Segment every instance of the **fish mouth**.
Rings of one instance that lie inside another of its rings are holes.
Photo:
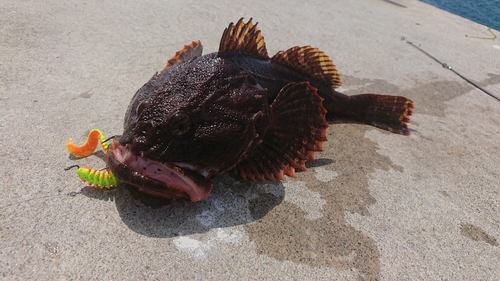
[[[139,191],[151,196],[174,200],[181,199],[187,199],[193,202],[201,201],[207,197],[212,188],[212,184],[208,177],[208,173],[199,172],[191,165],[184,163],[178,163],[170,164],[154,161],[135,154],[129,149],[128,145],[121,145],[118,140],[114,139],[110,150],[109,148],[107,157],[108,165],[118,179],[123,182],[127,183]]]

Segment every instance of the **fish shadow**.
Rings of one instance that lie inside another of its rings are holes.
[[[182,200],[176,201],[154,198],[143,194],[126,184],[120,184],[119,188],[102,190],[91,186],[85,186],[78,192],[71,192],[65,195],[72,197],[82,195],[94,199],[105,201],[115,202],[119,214],[123,222],[134,232],[150,237],[163,238],[207,232],[214,228],[228,227],[245,224],[261,219],[276,206],[280,205],[284,198],[284,187],[281,181],[269,182],[256,182],[246,181],[227,173],[217,177],[213,181],[214,186],[212,191],[206,199],[200,202],[193,202]],[[105,161],[105,155],[101,150],[92,155]],[[69,160],[77,160],[82,159],[69,154]]]
[[[222,228],[245,224],[261,219],[275,207],[281,204],[284,198],[284,186],[280,181],[263,183],[244,181],[226,174],[213,179],[214,187],[210,195],[204,200],[200,202],[178,201],[163,200],[149,197],[136,191],[132,188],[127,186],[117,189],[103,192],[90,187],[84,187],[81,191],[84,196],[106,201],[114,201],[121,219],[133,232],[150,237],[161,238],[175,237],[199,233],[205,233],[214,228]]]

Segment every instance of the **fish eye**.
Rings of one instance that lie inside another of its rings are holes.
[[[184,138],[190,135],[193,130],[194,126],[190,116],[185,113],[181,112],[176,113],[170,117],[168,128],[171,135],[176,138]]]
[[[249,84],[254,86],[257,85],[257,81],[252,77],[251,76],[248,78],[248,82],[251,83]]]

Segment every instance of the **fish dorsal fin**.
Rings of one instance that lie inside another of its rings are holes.
[[[316,48],[309,46],[300,47],[296,46],[284,51],[280,51],[271,58],[271,62],[290,68],[304,75],[304,76],[313,78],[328,85],[329,86],[334,89],[342,85],[340,76],[335,66],[329,57],[323,52]]]
[[[246,23],[243,22],[243,17],[234,25],[232,23],[225,29],[221,39],[218,54],[219,57],[227,56],[232,53],[244,53],[263,59],[269,59],[264,39],[260,31],[257,27],[257,22],[254,26],[252,22],[252,18]]]
[[[199,40],[197,41],[192,41],[191,43],[184,46],[183,49],[179,50],[172,58],[167,61],[167,64],[163,70],[165,70],[171,66],[178,63],[182,62],[186,62],[201,56],[202,55],[203,47],[200,41]]]
[[[244,179],[256,180],[265,180],[284,179],[284,174],[295,178],[295,170],[306,170],[305,161],[314,161],[314,152],[322,150],[322,142],[326,141],[326,130],[328,126],[326,119],[326,110],[322,104],[323,99],[317,93],[317,89],[313,87],[307,82],[296,83],[292,82],[284,86],[270,106],[269,120],[270,124],[262,143],[258,145],[250,155],[232,169]]]

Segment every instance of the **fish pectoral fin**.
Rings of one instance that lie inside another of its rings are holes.
[[[329,86],[334,89],[339,87],[342,85],[340,77],[335,65],[328,56],[317,48],[314,48],[310,46],[306,46],[300,47],[296,46],[284,51],[280,51],[271,58],[271,62],[290,68],[298,72],[307,77],[312,78]]]
[[[257,27],[257,22],[254,26],[252,22],[252,18],[246,23],[243,22],[243,17],[234,25],[232,22],[224,31],[220,43],[218,54],[219,57],[229,56],[232,53],[243,53],[254,56],[261,59],[269,59],[264,39],[260,31]]]
[[[166,69],[175,64],[182,62],[186,62],[201,56],[202,55],[203,47],[200,41],[196,41],[192,41],[191,43],[184,46],[183,49],[179,50],[172,58],[167,61],[167,65],[165,67],[162,71],[166,70]]]
[[[322,150],[322,142],[326,141],[326,130],[328,126],[326,119],[326,110],[322,104],[323,99],[317,93],[317,89],[313,87],[307,82],[296,83],[292,82],[283,87],[270,107],[270,124],[262,143],[256,147],[252,154],[237,165],[233,170],[243,178],[264,180],[284,179],[284,174],[295,178],[295,170],[306,170],[305,161],[314,161],[314,152]]]

